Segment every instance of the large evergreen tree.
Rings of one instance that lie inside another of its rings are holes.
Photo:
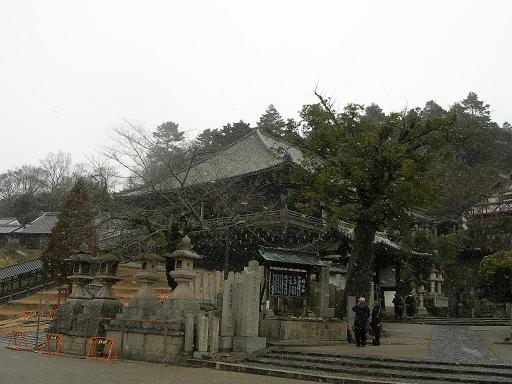
[[[394,227],[408,214],[408,209],[420,206],[432,200],[434,196],[438,171],[433,165],[439,149],[451,132],[453,121],[443,117],[423,119],[418,109],[400,113],[392,113],[382,118],[377,107],[371,107],[369,115],[365,114],[362,106],[351,104],[341,113],[334,111],[329,101],[318,95],[320,104],[305,106],[302,112],[305,136],[304,145],[310,156],[309,172],[304,172],[306,191],[311,202],[326,201],[331,213],[331,219],[351,220],[354,224],[354,238],[348,269],[346,294],[353,296],[369,296],[374,254],[373,244],[376,232],[379,228]]]
[[[86,181],[80,177],[75,183],[71,190],[60,214],[59,219],[52,231],[46,248],[43,252],[41,256],[45,270],[51,275],[53,279],[59,283],[65,282],[68,272],[67,264],[64,260],[78,250],[80,245],[84,243],[88,245],[94,255],[98,251],[97,236],[94,221],[95,218]]]

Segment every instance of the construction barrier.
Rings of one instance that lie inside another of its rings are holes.
[[[26,351],[31,350],[28,346],[27,341],[27,337],[26,332],[22,331],[15,331],[13,330],[10,337],[7,345],[6,348],[18,350],[22,350]]]
[[[45,344],[44,342],[45,349],[43,352],[53,355],[65,355],[63,339],[63,334],[47,333],[45,335]]]
[[[116,342],[114,338],[106,337],[91,337],[87,351],[86,358],[101,359],[108,361],[118,361]],[[99,356],[98,352],[98,347],[103,347]],[[105,348],[107,349],[108,353],[105,353]]]
[[[38,313],[38,311],[30,310],[26,310],[28,311],[23,311],[23,312],[22,316],[24,321],[28,320],[29,318],[37,315]]]

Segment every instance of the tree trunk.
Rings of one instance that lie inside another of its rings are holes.
[[[352,251],[348,266],[346,284],[346,288],[344,292],[342,306],[342,312],[346,311],[347,296],[364,297],[368,302],[371,288],[371,282],[373,278],[374,242],[377,226],[374,222],[362,220],[357,220],[354,230],[354,237],[352,247]]]

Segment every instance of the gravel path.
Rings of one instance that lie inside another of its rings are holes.
[[[495,363],[499,362],[492,352],[482,345],[479,338],[466,326],[433,326],[430,345],[430,357],[435,360],[450,362],[467,363]]]

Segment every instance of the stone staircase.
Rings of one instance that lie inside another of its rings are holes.
[[[483,383],[487,384],[512,383],[512,365],[498,364],[466,364],[443,362],[428,360],[397,359],[378,356],[358,356],[352,355],[305,351],[293,349],[280,348],[270,349],[260,354],[248,356],[244,360],[235,362],[222,361],[214,363],[217,369],[236,371],[333,383],[360,383],[364,382],[377,383],[416,383],[420,384],[437,383],[451,383],[472,384]]]
[[[511,318],[452,318],[430,317],[414,317],[413,319],[395,320],[391,318],[385,320],[385,322],[398,323],[420,324],[439,325],[450,325],[473,326],[506,326],[511,324]]]

